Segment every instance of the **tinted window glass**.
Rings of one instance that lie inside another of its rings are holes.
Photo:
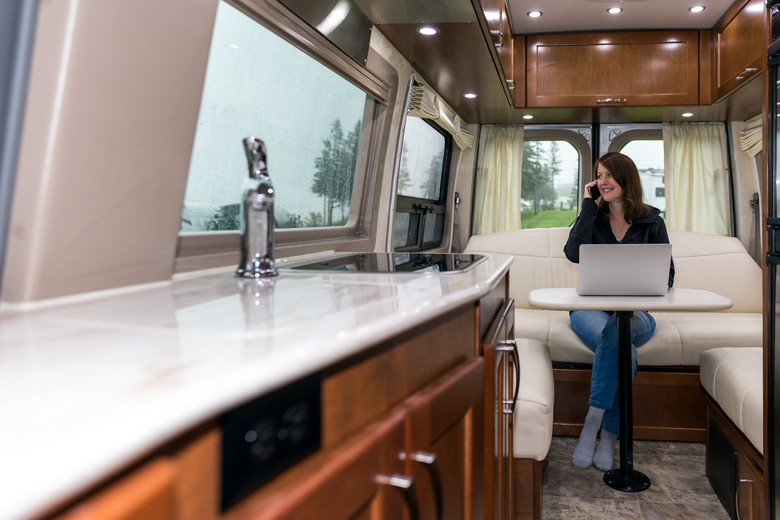
[[[276,191],[275,214],[277,229],[300,227],[341,226],[346,222],[350,212],[356,160],[366,99],[364,92],[225,2],[221,2],[218,9],[192,155],[182,218],[181,232],[238,230],[238,205],[248,170],[241,139],[254,135],[266,142],[268,154],[268,170]]]
[[[569,225],[576,219],[578,203],[581,196],[579,186],[580,159],[578,151],[570,142],[563,140],[529,140],[524,140],[522,182],[522,213],[521,222],[522,228],[535,228],[564,227]]]

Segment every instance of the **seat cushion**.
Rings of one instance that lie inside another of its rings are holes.
[[[549,450],[552,438],[554,393],[554,381],[549,351],[544,343],[530,339],[517,339],[520,373],[520,385],[514,414],[513,453],[515,458],[530,458],[540,461],[545,459]]]
[[[652,314],[656,321],[656,331],[650,341],[638,349],[638,362],[640,366],[697,366],[702,352],[711,348],[726,347],[760,347],[762,343],[762,315],[755,313],[732,313],[661,312]],[[579,339],[571,329],[568,312],[547,310],[515,308],[515,338],[529,338],[548,344],[552,362],[592,364],[593,354]]]
[[[701,354],[700,369],[700,379],[703,387],[739,430],[743,432],[756,449],[763,454],[763,348],[747,348],[727,347],[707,350]]]

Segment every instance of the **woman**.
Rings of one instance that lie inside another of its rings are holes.
[[[642,188],[637,168],[630,158],[620,153],[610,152],[602,156],[593,167],[594,180],[586,185],[582,209],[571,230],[564,251],[570,261],[579,263],[579,248],[581,244],[652,243],[669,243],[668,234],[658,209],[643,203]],[[588,467],[592,464],[604,471],[612,469],[614,448],[619,431],[617,319],[613,312],[599,311],[574,311],[570,313],[571,328],[595,354],[592,368],[590,404],[579,440],[572,454],[572,463],[578,467]],[[632,321],[632,349],[633,373],[636,373],[636,347],[645,344],[655,332],[655,321],[648,312],[635,310]],[[674,266],[671,262],[668,285],[673,286]],[[602,433],[596,449],[596,439],[600,428]]]

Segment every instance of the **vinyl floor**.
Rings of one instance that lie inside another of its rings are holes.
[[[714,493],[705,474],[705,445],[701,443],[634,441],[634,468],[647,475],[651,481],[650,489],[637,493],[627,493],[611,489],[602,482],[603,472],[594,467],[583,469],[572,466],[570,458],[577,439],[572,437],[554,437],[548,457],[548,465],[544,472],[542,492],[542,520],[729,520],[729,516]],[[615,467],[618,466],[619,445],[615,455]]]

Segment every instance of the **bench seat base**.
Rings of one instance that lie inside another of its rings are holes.
[[[542,478],[544,469],[548,463],[547,457],[542,461],[528,458],[524,459],[514,458],[513,463],[512,505],[513,509],[512,520],[541,520]]]
[[[705,442],[707,425],[706,418],[705,393],[700,385],[698,367],[651,369],[640,367],[635,377],[633,388],[633,407],[634,439],[674,441]],[[590,388],[591,367],[587,365],[556,365],[553,370],[555,385],[555,400],[553,410],[553,436],[579,436],[587,413]]]

